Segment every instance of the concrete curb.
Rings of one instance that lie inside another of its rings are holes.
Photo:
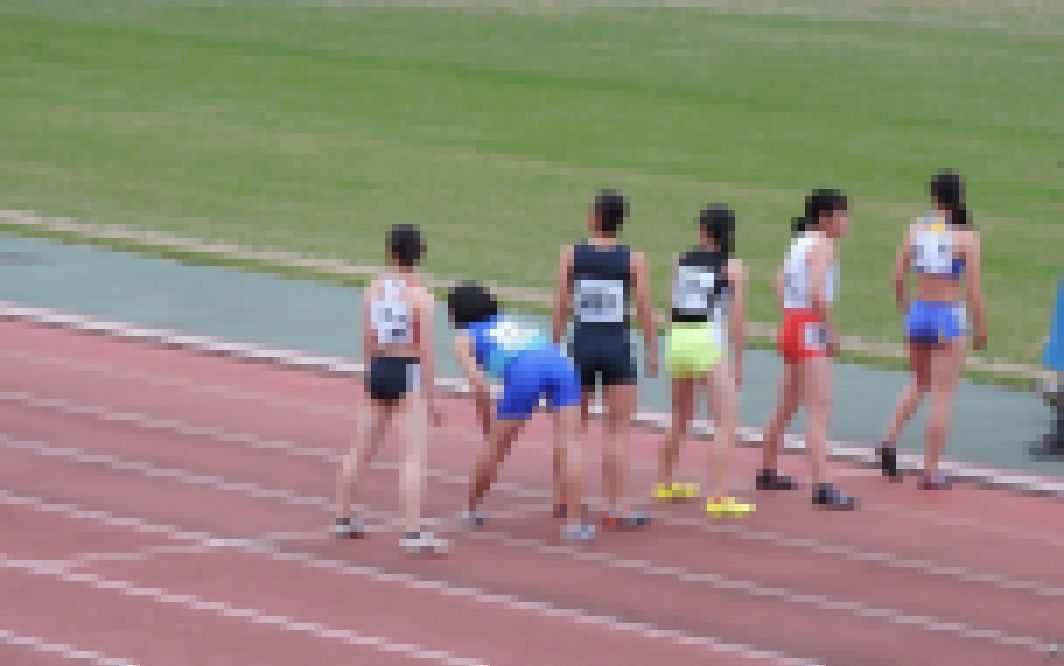
[[[90,317],[0,300],[0,319],[34,324],[187,350],[246,361],[271,362],[288,369],[321,372],[328,375],[353,377],[362,376],[364,364],[338,357],[314,356],[301,351],[269,348],[259,345],[231,341],[216,337],[193,335],[174,330],[150,328],[126,322],[98,320]],[[1055,477],[1041,477],[964,464],[942,465],[957,481],[996,490],[1004,490],[1037,496],[1064,499],[1064,479]],[[831,460],[869,468],[878,467],[877,456],[874,448],[854,442],[831,442]],[[635,425],[663,433],[669,426],[670,417],[666,414],[639,411],[632,419]],[[459,379],[439,378],[436,386],[449,395],[464,396],[470,393],[470,387]],[[757,447],[761,442],[761,433],[756,429],[741,426],[738,433],[740,446]],[[789,435],[784,439],[784,452],[801,454],[806,449],[800,437]],[[692,434],[701,438],[712,438],[713,426],[709,421],[697,421],[692,424]],[[918,472],[921,468],[921,456],[901,455],[899,463],[907,472]],[[593,406],[592,415],[600,417],[603,410]]]
[[[67,234],[88,240],[104,240],[127,241],[148,247],[182,251],[240,261],[256,262],[341,276],[373,277],[380,267],[348,264],[338,259],[315,257],[283,250],[255,250],[229,243],[213,243],[200,239],[188,238],[120,225],[102,225],[82,222],[69,218],[42,217],[29,211],[0,209],[0,222],[12,226]],[[1046,381],[1048,373],[1038,366],[1012,363],[1001,359],[990,360],[969,355],[966,360],[967,370],[1022,377],[1037,382]],[[850,336],[841,336],[840,345],[843,351],[890,359],[907,359],[905,348],[896,344],[872,341]],[[497,294],[511,300],[545,306],[553,305],[553,296],[533,289],[488,283]],[[747,334],[754,338],[773,340],[776,333],[775,325],[762,322],[746,322]],[[432,289],[449,288],[455,280],[429,277],[427,284]]]

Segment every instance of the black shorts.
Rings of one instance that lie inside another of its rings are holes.
[[[593,390],[599,382],[602,386],[633,384],[637,382],[637,372],[631,342],[629,329],[625,326],[604,328],[583,326],[575,328],[570,345],[570,353],[579,373],[582,390]]]
[[[372,399],[388,403],[394,403],[416,388],[419,380],[419,359],[411,357],[400,357],[378,356],[371,360],[368,373],[365,378],[365,388]]]

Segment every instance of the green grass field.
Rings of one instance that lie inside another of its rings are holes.
[[[364,3],[276,1],[190,3],[158,0],[0,0],[0,206],[263,246],[281,246],[363,262],[380,262],[383,230],[398,220],[421,223],[430,238],[429,270],[446,275],[476,276],[543,288],[552,283],[559,244],[582,236],[589,199],[597,187],[619,187],[631,197],[633,215],[624,238],[651,255],[656,299],[665,302],[669,254],[693,241],[696,210],[709,200],[731,203],[740,215],[739,250],[753,273],[751,319],[775,320],[769,282],[787,244],[789,223],[810,186],[843,187],[853,199],[853,230],[842,251],[843,288],[839,318],[844,333],[898,341],[899,321],[889,287],[894,253],[905,222],[926,207],[925,182],[941,166],[957,167],[968,179],[970,206],[984,235],[985,290],[991,321],[991,354],[1022,362],[1036,361],[1057,279],[1064,276],[1064,7],[1053,0],[1005,3],[994,0],[873,0],[720,1],[710,8],[619,8],[606,3],[452,2],[442,6],[364,8]]]

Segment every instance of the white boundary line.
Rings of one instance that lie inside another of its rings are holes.
[[[312,356],[300,351],[268,348],[260,345],[230,341],[210,336],[191,335],[168,329],[148,328],[125,322],[99,320],[94,318],[4,301],[0,301],[0,318],[98,334],[239,359],[272,362],[282,367],[317,371],[334,376],[358,376],[364,371],[363,364],[336,357]],[[944,468],[958,481],[995,489],[1009,490],[1033,495],[1064,499],[1064,480],[1008,472],[989,468],[944,464]],[[874,449],[853,444],[835,442],[830,447],[832,460],[865,466],[877,466],[877,457]],[[665,430],[670,420],[665,414],[640,412],[633,417],[633,424],[655,430]],[[459,380],[442,378],[437,381],[438,388],[454,395],[469,395],[469,387]],[[738,428],[738,442],[745,445],[760,445],[760,433],[753,428]],[[696,421],[691,428],[691,434],[700,437],[710,437],[714,429],[708,421]],[[783,447],[788,452],[804,452],[804,444],[800,437],[786,436]],[[902,461],[911,469],[916,468],[916,456]],[[602,410],[592,410],[597,417]]]
[[[174,594],[162,588],[145,588],[128,581],[108,579],[93,573],[70,572],[26,561],[9,559],[5,554],[0,553],[0,567],[24,571],[30,574],[55,578],[63,582],[84,584],[95,589],[116,591],[123,596],[145,598],[157,603],[174,605],[196,611],[205,611],[222,617],[242,620],[250,623],[270,626],[289,632],[310,634],[316,638],[337,640],[351,646],[368,647],[378,651],[398,654],[415,659],[434,662],[447,666],[490,666],[481,660],[459,657],[444,651],[430,650],[418,645],[392,642],[385,638],[367,635],[349,630],[332,629],[318,623],[297,621],[287,616],[268,615],[257,609],[235,607],[227,602],[209,601],[193,595]]]
[[[80,649],[73,645],[53,643],[41,638],[21,635],[9,630],[0,628],[0,642],[8,645],[24,647],[43,654],[54,654],[68,660],[88,663],[92,666],[140,666],[135,662],[127,659],[110,657],[96,651]]]
[[[395,583],[411,589],[430,590],[442,595],[469,599],[475,602],[556,618],[564,618],[583,624],[601,626],[611,631],[634,633],[649,638],[666,640],[680,644],[701,647],[709,651],[736,653],[749,658],[765,660],[781,666],[824,666],[821,662],[788,656],[776,651],[758,649],[748,645],[729,643],[714,637],[698,636],[684,632],[663,629],[647,623],[630,622],[611,616],[596,615],[584,610],[560,607],[548,602],[532,601],[511,595],[491,593],[478,588],[453,586],[446,581],[422,578],[411,574],[390,572],[378,567],[352,565],[340,560],[324,559],[308,553],[281,552],[271,544],[258,539],[233,539],[202,532],[189,532],[175,526],[149,523],[139,518],[121,517],[105,511],[87,510],[71,504],[52,502],[40,497],[19,495],[0,489],[0,503],[24,506],[81,520],[91,520],[110,526],[131,528],[144,534],[166,534],[174,538],[198,543],[207,548],[231,548],[246,554],[266,557],[279,562],[288,562],[315,569],[327,570],[342,575],[366,577],[377,582]]]
[[[765,587],[753,581],[730,579],[715,573],[694,572],[678,567],[656,565],[649,561],[616,557],[612,554],[550,543],[541,539],[515,538],[500,532],[479,531],[471,533],[471,538],[493,541],[512,548],[553,556],[563,556],[577,561],[603,564],[611,568],[634,571],[650,576],[668,578],[685,583],[700,584],[721,591],[735,591],[758,598],[769,598],[797,605],[811,606],[819,610],[844,613],[855,617],[879,618],[893,624],[911,626],[933,633],[948,633],[967,639],[987,640],[997,645],[1023,647],[1036,652],[1051,653],[1058,647],[1037,637],[1012,635],[1003,630],[978,628],[964,622],[947,622],[935,617],[909,615],[897,609],[876,607],[854,601],[841,601],[818,594],[808,594],[781,587]],[[226,492],[234,492],[258,499],[270,499],[297,506],[316,506],[329,511],[333,503],[328,498],[305,496],[287,490],[267,489],[255,483],[229,481],[220,476],[196,474],[186,469],[159,467],[148,462],[127,460],[107,454],[90,454],[72,447],[56,447],[44,442],[14,440],[0,434],[0,446],[14,450],[29,451],[37,455],[63,458],[77,463],[101,465],[116,471],[130,471],[142,476],[169,479],[181,484],[203,486]],[[367,517],[394,521],[399,519],[397,514],[367,509],[363,512]],[[1064,595],[1064,590],[1053,589],[1048,592],[1056,596]]]
[[[831,544],[816,539],[791,537],[777,532],[749,529],[741,525],[725,524],[711,524],[692,518],[676,518],[665,512],[653,511],[652,516],[665,524],[680,527],[691,527],[707,533],[726,534],[746,540],[765,541],[781,546],[857,562],[876,563],[886,567],[916,571],[931,575],[952,577],[968,583],[986,583],[1003,589],[1030,590],[1040,594],[1056,595],[1052,587],[1036,581],[1015,580],[996,574],[975,572],[963,567],[938,564],[930,561],[898,557],[889,553],[863,551],[852,546]],[[42,398],[21,392],[0,392],[0,402],[14,401],[32,408],[44,408],[70,415],[86,416],[106,422],[113,422],[151,429],[163,429],[179,435],[201,437],[219,443],[238,443],[254,449],[279,452],[285,455],[308,457],[333,465],[341,464],[343,456],[325,447],[303,447],[294,442],[282,440],[266,440],[253,434],[228,432],[211,426],[195,426],[180,421],[157,419],[145,414],[126,412],[114,412],[100,406],[78,404],[64,399]],[[1024,539],[1064,549],[1064,540],[1049,534],[1022,531],[1012,528],[954,519],[951,526],[974,528],[1001,536]],[[509,482],[500,482],[495,485],[496,491],[506,492],[526,500],[539,500],[545,504],[536,505],[540,511],[554,497],[548,490],[531,488]],[[465,486],[469,482],[465,477],[430,468],[428,475],[445,484]],[[375,461],[371,466],[377,469],[399,470],[400,464]],[[524,510],[492,512],[493,517],[521,516],[528,511]],[[931,514],[941,524],[943,517]]]

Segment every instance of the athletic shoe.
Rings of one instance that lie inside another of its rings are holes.
[[[559,503],[554,505],[553,512],[554,519],[564,519],[568,517],[568,508],[566,504]],[[587,505],[582,504],[581,507],[582,515],[587,513]]]
[[[922,477],[919,483],[919,488],[923,490],[940,490],[949,489],[952,484],[952,479],[947,475],[943,473],[935,473],[937,474],[926,475]]]
[[[895,447],[883,440],[878,447],[878,452],[880,468],[883,476],[895,481],[901,478],[897,463],[897,452]]]
[[[812,500],[813,504],[839,510],[851,510],[855,509],[858,503],[857,498],[843,493],[834,487],[831,483],[819,485],[813,495]]]
[[[774,469],[761,469],[757,475],[755,485],[758,490],[792,490],[799,487],[799,483],[792,477],[780,474]]]
[[[621,513],[610,511],[603,516],[602,522],[604,527],[615,529],[633,529],[645,527],[650,524],[650,518],[646,513],[637,511],[630,511],[625,513]]]
[[[705,505],[705,510],[710,517],[717,518],[741,518],[756,510],[756,505],[749,503],[744,503],[738,502],[735,497],[726,496],[722,497],[710,498]]]
[[[1047,435],[1040,442],[1032,443],[1029,447],[1029,452],[1031,456],[1039,459],[1050,459],[1064,457],[1064,441],[1055,441]]]
[[[341,539],[354,539],[364,537],[366,533],[364,526],[357,518],[342,518],[336,520],[332,530],[334,537]]]
[[[471,510],[467,510],[462,513],[462,520],[466,525],[467,527],[474,528],[484,526],[486,519],[484,512],[478,508]]]
[[[433,533],[426,531],[421,531],[417,532],[407,532],[399,544],[407,554],[443,554],[449,551],[449,543],[445,540],[437,538]]]
[[[689,501],[697,498],[700,494],[700,488],[698,483],[677,483],[658,483],[655,489],[655,496],[659,501],[669,503],[676,503]]]
[[[594,525],[590,524],[580,524],[576,525],[566,525],[561,528],[561,538],[565,541],[576,541],[585,542],[593,540],[596,535],[596,529]]]

